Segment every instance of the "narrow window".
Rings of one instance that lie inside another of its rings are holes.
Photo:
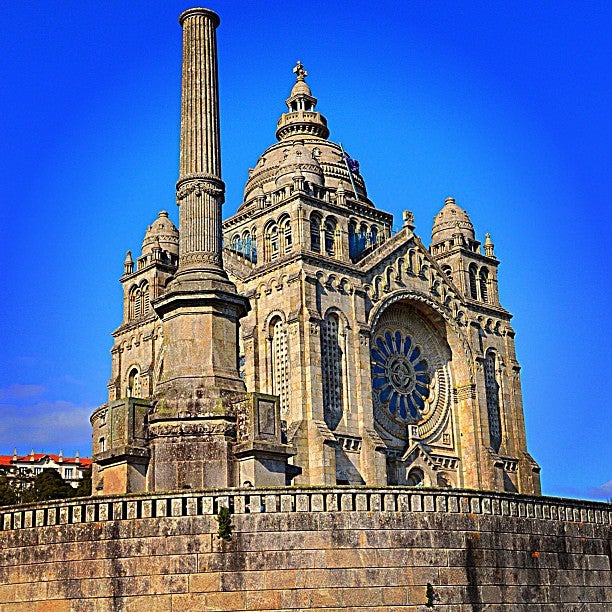
[[[130,372],[128,378],[127,397],[141,397],[141,387],[140,383],[139,372],[137,368],[133,368]]]
[[[289,219],[285,219],[282,224],[281,228],[283,243],[284,253],[289,253],[292,249],[292,237],[291,224]]]
[[[136,290],[134,287],[130,292],[129,296],[128,311],[128,318],[129,320],[133,320],[136,316],[135,312],[136,296]]]
[[[321,228],[321,221],[319,217],[315,215],[311,216],[310,227],[311,250],[315,252],[321,252],[321,240],[320,236]]]
[[[343,351],[340,340],[339,319],[337,315],[331,314],[324,319],[321,337],[322,369],[324,419],[329,428],[333,430],[338,426],[343,414]]]
[[[336,224],[332,221],[328,220],[325,224],[325,250],[326,254],[333,257],[335,254],[335,244]]]
[[[481,300],[486,303],[489,301],[488,296],[488,271],[486,268],[482,268],[480,272],[480,292]]]
[[[276,317],[270,324],[271,348],[272,384],[272,393],[280,397],[280,402],[281,414],[286,415],[289,407],[289,369],[287,343],[287,333],[285,323],[280,317]]]
[[[477,284],[477,272],[476,267],[473,263],[469,268],[469,283],[470,297],[473,299],[478,299]]]
[[[141,304],[142,314],[145,315],[150,311],[150,302],[149,287],[148,283],[144,283],[141,288]]]
[[[269,230],[269,256],[271,260],[277,259],[279,255],[279,243],[278,228],[275,224]]]
[[[354,258],[358,253],[358,246],[356,238],[357,238],[356,233],[356,221],[350,221],[348,226],[349,242],[349,257]]]
[[[99,438],[99,448],[100,452],[105,452],[106,450],[106,441],[104,437],[100,437],[102,438]]]
[[[501,425],[499,395],[499,386],[496,376],[496,355],[490,350],[486,355],[484,362],[484,369],[486,396],[490,438],[491,446],[495,452],[499,451],[501,444]]]
[[[371,242],[373,245],[377,243],[378,239],[379,231],[377,226],[372,226],[371,229]]]
[[[137,318],[141,316],[142,302],[142,297],[141,290],[137,289],[135,292],[134,313],[134,317]]]

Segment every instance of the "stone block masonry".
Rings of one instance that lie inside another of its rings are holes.
[[[508,494],[434,489],[342,487],[319,489],[230,489],[198,492],[91,498],[0,509],[0,609],[4,611],[135,610],[425,610],[427,584],[433,585],[435,609],[448,610],[607,610],[612,606],[610,529],[612,513],[610,504]],[[230,507],[234,526],[231,541],[218,540],[215,516],[221,506]]]

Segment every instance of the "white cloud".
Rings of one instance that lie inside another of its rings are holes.
[[[91,456],[91,427],[88,419],[95,408],[88,406],[80,406],[64,401],[41,402],[28,406],[19,406],[15,404],[0,404],[0,454],[11,454],[16,447],[18,454],[27,454],[32,448],[37,452],[58,453],[61,448],[65,455],[73,455],[77,449],[81,456]]]

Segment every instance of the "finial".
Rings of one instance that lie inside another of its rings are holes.
[[[298,58],[296,65],[293,69],[293,71],[296,75],[297,82],[298,81],[304,81],[306,76],[308,75],[308,74],[300,60]]]
[[[126,254],[126,257],[124,261],[124,274],[131,274],[134,270],[134,263],[131,256],[131,252],[129,249]]]
[[[403,226],[404,228],[408,228],[412,230],[415,228],[414,221],[414,214],[409,210],[404,210],[402,214],[403,218]]]
[[[158,217],[161,217],[168,218],[168,212],[164,210],[160,210],[158,214]]]
[[[448,197],[445,199],[445,203],[448,204],[455,204],[455,198],[453,197]]]
[[[488,257],[494,257],[494,245],[491,239],[490,233],[486,233],[485,236],[485,241],[484,245],[485,255]]]

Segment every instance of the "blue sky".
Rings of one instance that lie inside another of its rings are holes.
[[[501,263],[499,289],[503,305],[513,313],[522,378],[529,449],[541,465],[544,493],[600,499],[612,498],[610,375],[610,255],[611,134],[610,85],[612,6],[607,2],[324,2],[313,0],[307,3],[215,1],[207,4],[222,16],[219,31],[223,177],[227,185],[226,217],[238,207],[248,169],[274,138],[275,125],[293,81],[291,69],[299,57],[309,72],[308,81],[329,124],[332,138],[359,160],[370,196],[377,206],[394,213],[399,226],[403,208],[414,211],[417,233],[429,244],[432,219],[449,194],[470,214],[480,240],[490,231]],[[188,3],[46,1],[5,3],[0,10],[0,63],[3,93],[0,97],[0,170],[3,188],[0,203],[2,314],[0,325],[0,453],[39,451],[90,454],[89,412],[105,401],[110,365],[111,332],[121,321],[121,294],[118,280],[126,248],[138,251],[145,229],[163,208],[178,222],[174,193],[178,164],[181,34],[176,18]]]

